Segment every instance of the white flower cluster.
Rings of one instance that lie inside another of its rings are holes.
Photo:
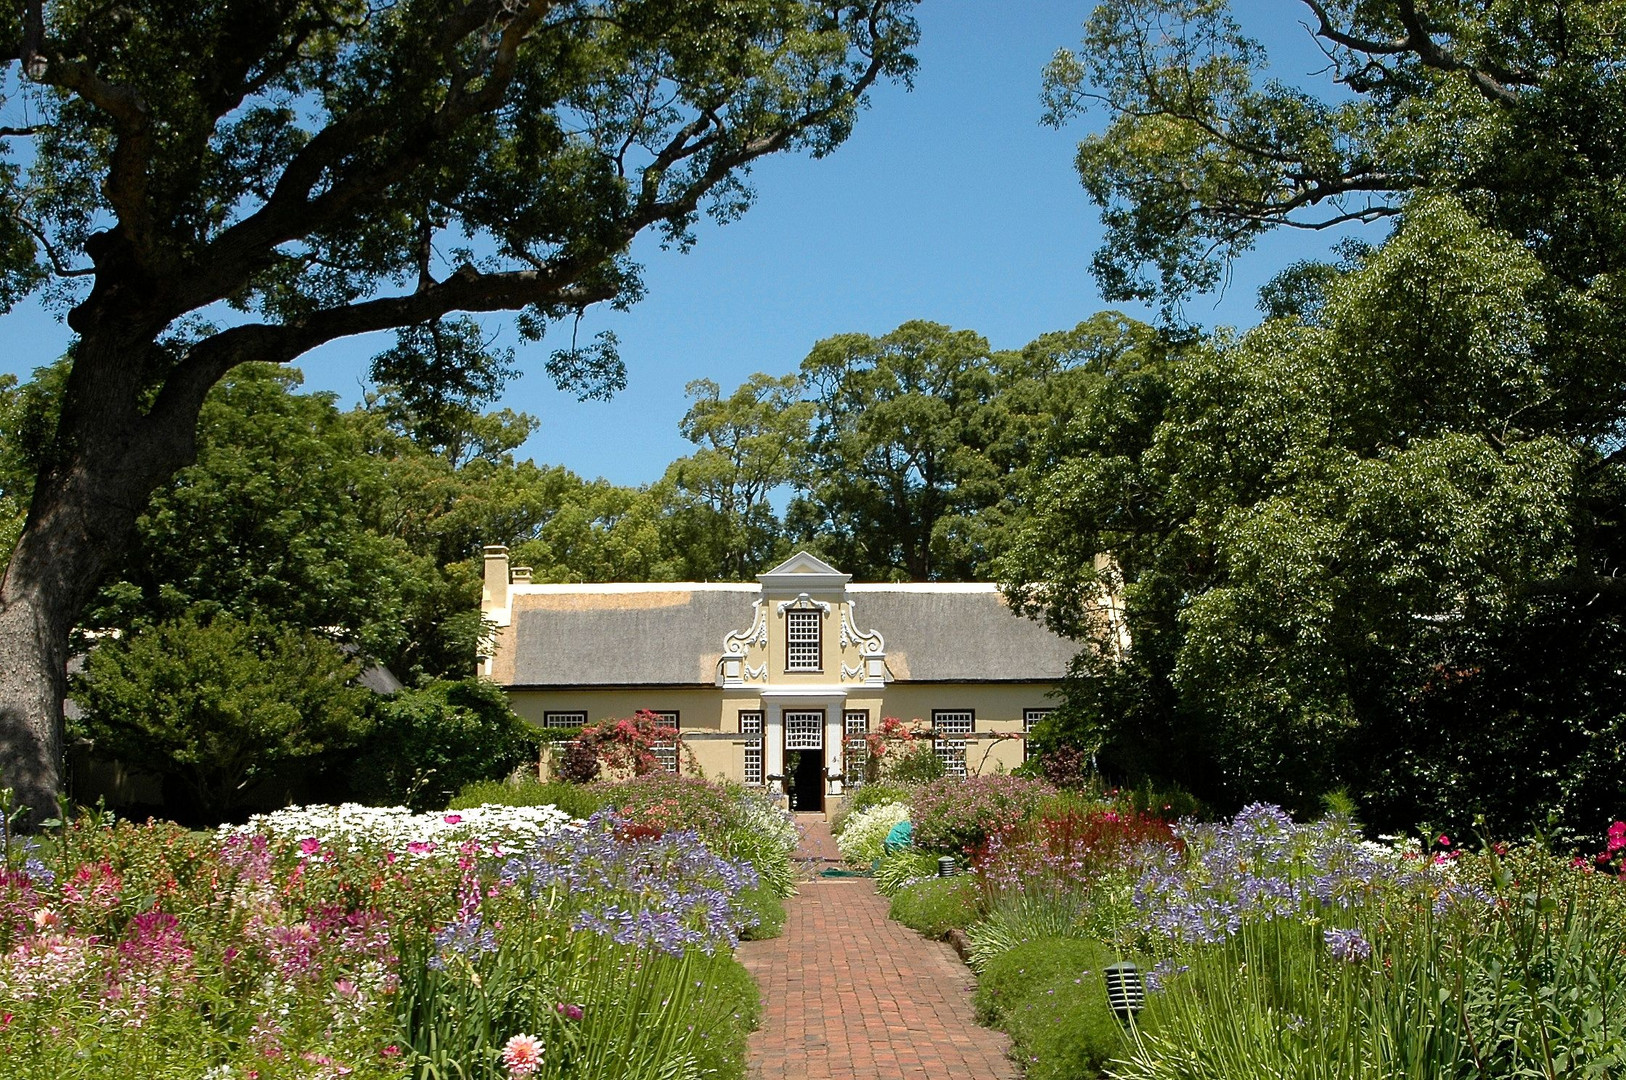
[[[887,835],[899,823],[910,820],[911,807],[903,802],[889,802],[869,807],[850,816],[836,842],[844,859],[856,864],[866,864],[882,856]]]
[[[263,833],[282,841],[300,844],[307,855],[328,846],[352,851],[377,847],[400,854],[425,856],[472,841],[488,852],[504,853],[527,845],[530,841],[573,824],[574,818],[554,806],[507,806],[491,804],[460,810],[414,814],[405,807],[372,807],[349,803],[340,805],[315,805],[289,808],[254,816],[241,826],[222,826],[219,835]]]
[[[777,805],[762,793],[746,792],[741,799],[738,826],[762,837],[768,844],[781,850],[787,855],[795,852],[799,845],[799,835],[794,819],[789,811]]]

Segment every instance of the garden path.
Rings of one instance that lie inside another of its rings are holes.
[[[757,981],[763,996],[762,1026],[751,1038],[750,1080],[888,1080],[928,1076],[944,1080],[1013,1080],[1019,1073],[1005,1055],[1007,1036],[976,1024],[970,999],[975,979],[948,944],[928,940],[887,917],[889,902],[877,894],[870,878],[815,878],[801,882],[799,895],[788,901],[785,933],[777,939],[742,943],[737,955]],[[822,814],[796,815],[804,836],[800,857],[819,860],[837,853]]]

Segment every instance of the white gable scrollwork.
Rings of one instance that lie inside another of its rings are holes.
[[[850,667],[846,664],[842,662],[840,675],[843,681],[850,680],[858,680],[866,678],[867,674],[867,663],[861,662],[856,666]]]
[[[811,609],[816,608],[828,617],[831,611],[831,605],[827,602],[812,599],[808,593],[801,593],[793,600],[782,601],[777,606],[777,615],[782,618],[787,610]]]
[[[744,657],[752,646],[765,647],[768,642],[768,628],[761,600],[755,600],[753,604],[753,620],[749,628],[743,631],[732,632],[725,636],[723,651],[724,655],[730,657]]]
[[[843,648],[857,646],[865,656],[883,656],[885,651],[883,636],[876,630],[859,631],[853,619],[854,602],[849,600],[843,612],[840,641]]]
[[[745,680],[760,680],[767,681],[768,666],[765,661],[761,665],[753,666],[748,664],[744,665],[743,674]]]

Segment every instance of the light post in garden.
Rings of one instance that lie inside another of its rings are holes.
[[[1122,1023],[1131,1024],[1146,1002],[1143,976],[1134,963],[1124,961],[1110,965],[1104,969],[1107,996],[1109,1006]]]

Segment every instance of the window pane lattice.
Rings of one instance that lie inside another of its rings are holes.
[[[788,611],[787,616],[787,670],[819,670],[821,666],[821,613],[817,611]]]
[[[651,744],[651,751],[663,770],[672,773],[678,773],[678,749],[676,741],[664,741]],[[672,711],[655,711],[654,715],[660,719],[661,726],[675,728],[680,728],[679,713]]]
[[[785,749],[790,750],[823,750],[824,715],[818,712],[786,712],[785,717]]]
[[[974,713],[967,711],[938,711],[933,713],[934,750],[943,763],[947,774],[962,778],[967,775],[966,756],[966,740],[961,736],[972,733],[974,726]]]
[[[847,786],[856,786],[862,783],[869,754],[868,742],[865,737],[869,730],[869,712],[865,710],[851,710],[844,713],[844,778]]]
[[[761,712],[740,712],[740,732],[757,736],[755,742],[745,746],[743,779],[747,785],[760,785],[764,783],[763,749],[761,739],[763,724],[763,716]]]

